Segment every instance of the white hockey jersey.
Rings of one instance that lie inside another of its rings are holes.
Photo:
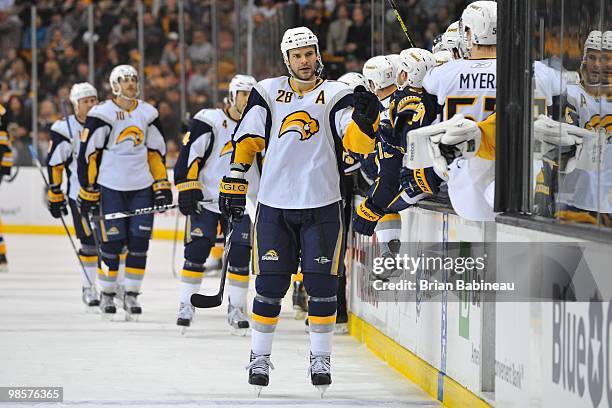
[[[143,100],[135,100],[132,109],[124,110],[110,99],[95,106],[90,110],[81,139],[82,144],[79,159],[79,178],[81,185],[97,183],[108,188],[120,191],[130,191],[143,189],[152,185],[155,180],[165,179],[165,166],[163,162],[166,152],[166,145],[160,129],[157,109]],[[96,161],[97,169],[91,164],[92,159]]]
[[[565,120],[580,127],[593,130],[593,137],[583,139],[583,147],[576,164],[576,169],[567,175],[559,189],[559,198],[562,202],[587,211],[597,211],[603,213],[612,213],[612,98],[604,96],[594,96],[590,94],[579,84],[567,85],[567,107],[565,111]]]
[[[76,200],[80,186],[78,179],[77,166],[77,159],[80,146],[80,139],[83,128],[83,124],[78,121],[75,115],[70,115],[67,122],[64,118],[54,122],[51,127],[51,140],[49,148],[49,153],[47,157],[47,165],[50,169],[50,177],[49,178],[50,184],[56,184],[56,180],[54,180],[54,174],[51,168],[61,165],[65,166],[66,172],[68,177],[67,184],[67,194],[69,198]]]
[[[257,145],[252,151],[261,150],[265,146],[265,155],[257,201],[268,206],[284,209],[302,209],[322,207],[341,200],[340,185],[340,176],[343,145],[347,146],[349,140],[361,140],[362,135],[352,120],[352,92],[346,84],[336,81],[320,80],[313,89],[303,94],[293,88],[288,77],[282,76],[261,81],[252,89],[249,101],[234,135],[235,151],[232,158],[232,166],[252,160],[245,152],[253,145]],[[367,153],[373,150],[373,142],[370,138],[371,146]]]
[[[189,133],[184,137],[181,155],[175,169],[175,178],[177,182],[183,179],[191,178],[190,170],[197,166],[198,180],[202,183],[204,200],[212,200],[216,202],[203,205],[206,209],[216,213],[220,213],[217,201],[219,194],[220,181],[223,176],[229,174],[230,168],[230,161],[233,150],[232,135],[237,124],[226,111],[219,109],[201,109],[193,118]],[[256,204],[259,179],[257,166],[253,165],[246,174],[246,178],[249,183],[247,198]]]
[[[533,65],[534,73],[534,90],[533,95],[534,103],[533,112],[534,118],[537,118],[540,114],[549,115],[553,112],[548,111],[553,104],[553,99],[566,91],[566,82],[562,77],[561,73],[540,61],[535,61]]]

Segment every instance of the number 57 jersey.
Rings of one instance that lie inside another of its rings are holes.
[[[443,115],[440,121],[448,120],[457,113],[461,113],[467,118],[479,122],[484,120],[495,111],[496,91],[496,59],[478,59],[476,60],[454,60],[434,68],[427,73],[424,79],[423,86],[428,93],[436,96]]]

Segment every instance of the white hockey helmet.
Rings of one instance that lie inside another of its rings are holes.
[[[456,21],[449,25],[446,30],[442,37],[442,44],[444,44],[444,48],[452,53],[456,50],[460,57],[462,57],[462,53],[460,44],[459,21]]]
[[[355,72],[349,72],[338,78],[338,81],[347,84],[351,89],[355,89],[356,87],[360,85],[364,86],[367,90],[371,91],[368,81],[361,73]]]
[[[428,70],[436,66],[436,62],[432,53],[428,50],[417,48],[411,48],[402,51],[400,54],[401,64],[398,73],[398,77],[396,80],[398,89],[402,90],[407,86],[418,88],[422,88],[423,84],[423,80]],[[401,72],[407,72],[407,79],[401,84],[399,82],[399,76]]]
[[[443,42],[443,34],[439,34],[433,39],[432,46],[432,51],[430,51],[434,54],[441,51],[445,50],[446,48],[445,44]]]
[[[69,95],[69,99],[73,107],[75,113],[78,114],[78,100],[89,97],[94,97],[97,99],[98,96],[96,88],[88,82],[83,82],[81,83],[75,83],[71,88]]]
[[[612,30],[607,30],[609,31],[605,31],[602,35],[602,50],[608,50],[612,51]]]
[[[385,56],[380,56],[372,57],[364,64],[362,72],[364,76],[370,84],[370,88],[374,91],[382,89],[395,84],[394,69],[392,61]]]
[[[435,60],[436,66],[442,65],[454,59],[453,55],[450,51],[446,50],[442,50],[437,52],[433,54]]]
[[[257,82],[255,78],[249,75],[238,74],[234,76],[230,82],[229,87],[229,96],[228,101],[230,105],[235,106],[236,100],[236,96],[238,91],[243,91],[250,92],[251,90]]]
[[[473,44],[484,45],[496,45],[497,19],[497,2],[485,0],[481,0],[469,4],[463,12],[459,23],[460,43],[463,56],[468,56]],[[471,34],[471,40],[468,41],[467,32],[468,28]]]
[[[318,76],[322,73],[323,65],[319,48],[317,36],[307,27],[297,27],[295,28],[291,28],[286,30],[281,41],[280,47],[285,64],[291,76],[295,78],[295,76],[290,67],[288,56],[288,51],[294,49],[309,46],[315,46],[317,57],[317,65],[315,68],[315,75]]]
[[[401,60],[399,54],[390,54],[386,56],[390,61],[392,65],[393,69],[393,77],[395,78],[397,74],[397,72],[401,64]]]
[[[128,98],[122,94],[121,89],[119,82],[120,79],[132,76],[136,77],[138,82],[138,74],[135,68],[129,65],[118,65],[112,69],[109,79],[109,82],[113,95]],[[136,98],[140,93],[139,85],[137,81]]]

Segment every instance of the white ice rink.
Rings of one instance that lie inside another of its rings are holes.
[[[6,235],[10,273],[0,275],[0,386],[64,386],[64,404],[51,406],[121,406],[138,407],[247,406],[256,404],[263,407],[314,406],[392,407],[439,406],[428,395],[378,359],[349,335],[335,336],[332,363],[333,383],[322,401],[307,377],[308,355],[308,340],[303,321],[294,321],[290,303],[285,303],[275,338],[272,361],[276,368],[271,373],[270,384],[257,400],[249,385],[244,367],[248,362],[251,338],[231,336],[225,319],[226,305],[213,310],[198,310],[195,323],[183,337],[175,323],[179,300],[179,284],[172,276],[171,267],[172,241],[152,241],[141,299],[143,314],[138,322],[124,322],[121,309],[113,322],[104,321],[99,314],[86,314],[80,299],[80,280],[76,259],[65,236]],[[214,292],[218,286],[218,278],[205,278],[203,291]]]

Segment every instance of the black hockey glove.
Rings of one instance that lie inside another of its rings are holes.
[[[373,204],[369,198],[366,198],[355,210],[352,218],[353,230],[363,235],[372,236],[376,227],[377,223],[384,214],[384,211]]]
[[[233,216],[234,219],[238,220],[242,218],[244,214],[246,206],[246,197],[248,186],[248,182],[244,179],[224,176],[221,181],[220,185],[219,204],[219,209],[225,217]]]
[[[48,208],[51,214],[55,218],[60,218],[62,214],[64,215],[68,215],[67,205],[65,197],[60,187],[61,186],[53,185],[48,189],[47,195],[48,201]]]
[[[178,204],[181,213],[185,215],[195,215],[201,213],[201,209],[198,203],[203,200],[202,184],[198,180],[186,180],[175,184],[179,193],[178,196]]]
[[[82,215],[93,214],[97,214],[99,211],[100,195],[100,191],[94,188],[85,189],[81,187],[77,201],[77,206],[79,211]]]
[[[160,180],[155,182],[152,186],[154,198],[154,206],[164,206],[171,205],[173,200],[171,185],[169,181],[165,180]]]
[[[357,86],[353,92],[354,104],[354,109],[352,114],[352,118],[362,132],[366,134],[373,139],[376,137],[376,130],[380,112],[380,103],[376,95],[366,90],[365,86]]]
[[[400,182],[401,186],[405,191],[411,201],[409,204],[413,204],[429,196],[437,194],[440,190],[440,186],[443,181],[435,172],[432,167],[412,170],[405,167],[403,167],[400,172]]]

